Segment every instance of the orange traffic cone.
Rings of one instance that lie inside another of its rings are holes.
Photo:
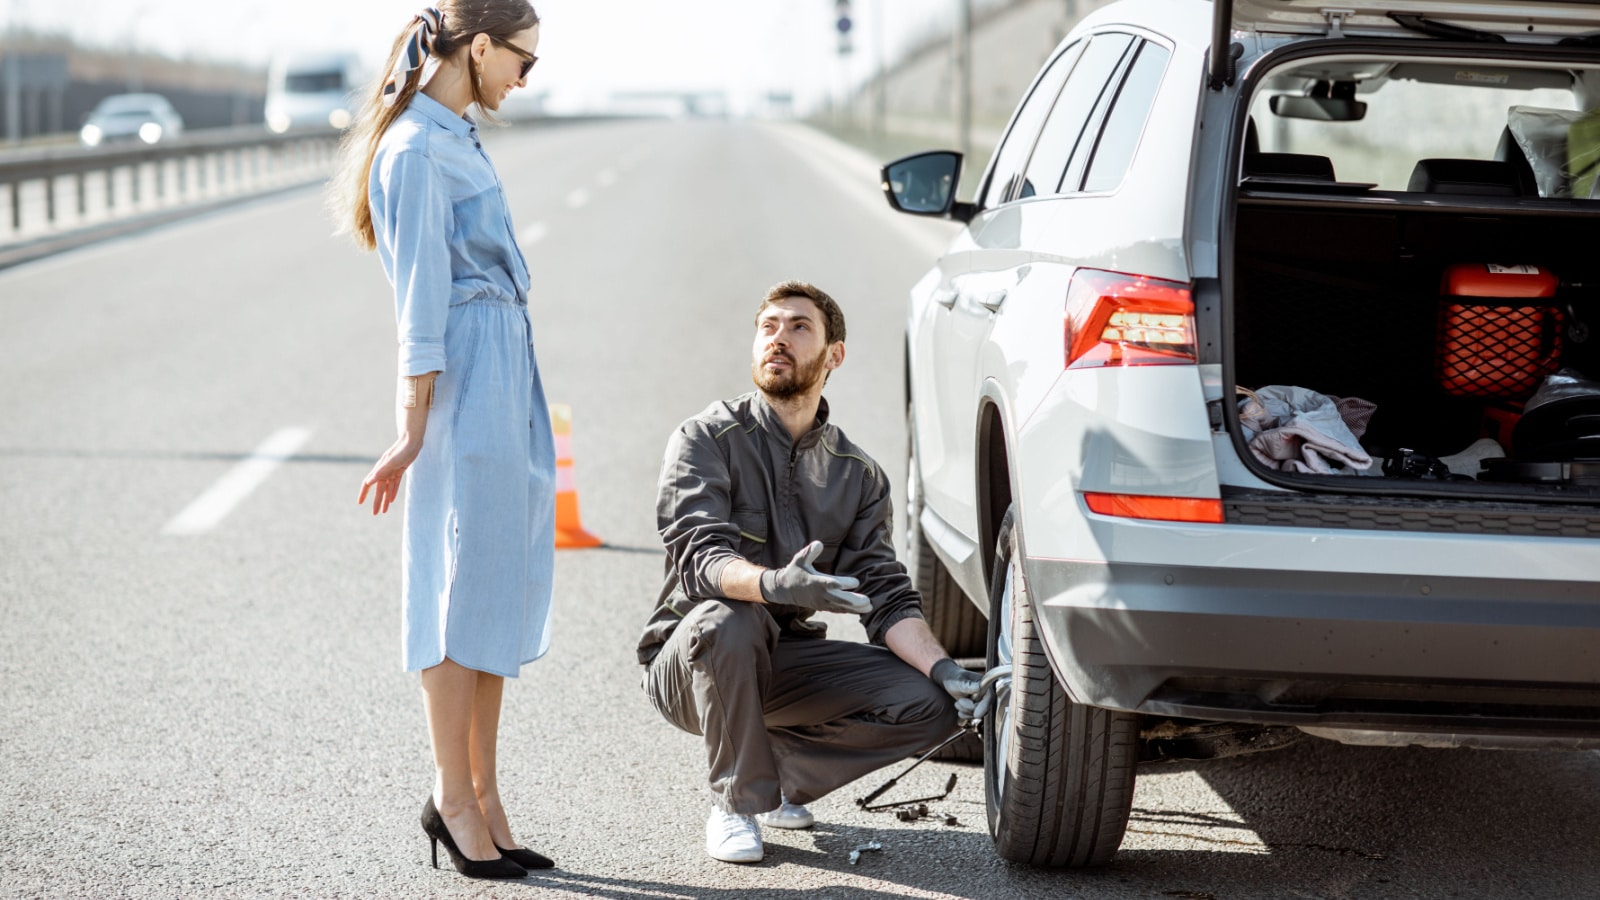
[[[581,525],[570,444],[571,426],[571,407],[565,404],[550,404],[549,408],[556,451],[556,492],[555,548],[570,549],[597,547],[603,544],[602,539],[584,530]]]

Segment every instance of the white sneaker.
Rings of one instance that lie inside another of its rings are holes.
[[[761,825],[786,829],[804,829],[812,827],[815,823],[814,815],[804,806],[788,802],[785,798],[777,809],[758,814],[755,818]]]
[[[763,860],[764,849],[759,826],[753,816],[728,813],[713,806],[706,825],[706,849],[709,856],[720,861],[736,863],[754,863]]]

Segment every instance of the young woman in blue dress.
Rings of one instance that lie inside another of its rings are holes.
[[[367,103],[344,140],[343,171],[333,184],[340,223],[364,249],[376,249],[395,295],[399,344],[398,437],[364,479],[358,503],[370,501],[375,516],[403,497],[402,595],[403,662],[407,671],[419,671],[437,776],[421,816],[437,868],[441,842],[457,870],[470,877],[513,878],[553,863],[516,842],[497,787],[496,747],[503,681],[548,651],[555,484],[554,446],[527,311],[528,271],[516,239],[504,190],[468,109],[487,119],[514,89],[525,86],[539,42],[539,18],[526,0],[443,0],[417,14],[394,43],[387,78]]]

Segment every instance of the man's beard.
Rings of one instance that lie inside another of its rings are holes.
[[[826,373],[824,365],[828,349],[824,348],[815,358],[805,362],[796,361],[792,355],[787,353],[770,353],[752,365],[752,377],[757,387],[771,399],[784,400],[804,394],[822,381]],[[790,362],[790,367],[776,371],[765,369],[765,363],[775,357],[780,357]]]

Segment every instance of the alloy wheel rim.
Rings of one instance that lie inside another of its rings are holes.
[[[996,641],[996,657],[997,665],[1009,666],[1013,664],[1013,654],[1015,569],[1009,562],[1006,566],[1000,599],[1000,607],[997,611],[999,626]],[[994,780],[997,800],[1004,795],[1009,768],[1010,720],[1010,699],[1008,695],[1003,702],[995,702],[993,724],[994,729],[997,772]]]

